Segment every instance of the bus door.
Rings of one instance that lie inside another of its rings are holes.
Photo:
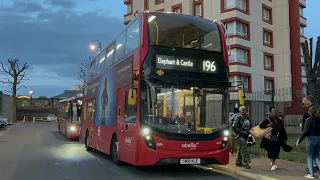
[[[136,134],[136,130],[138,129],[136,125],[137,105],[137,90],[130,87],[128,87],[124,88],[118,89],[118,122],[120,130],[120,133],[118,138],[119,144],[119,155],[121,159],[122,160],[130,163],[134,163],[135,157],[133,152],[135,151],[137,137]]]

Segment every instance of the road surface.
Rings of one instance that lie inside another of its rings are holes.
[[[79,142],[66,140],[57,130],[55,122],[43,122],[45,123],[25,124],[19,124],[0,130],[0,180],[62,180],[66,179],[71,180],[96,180],[100,179],[115,180],[195,180],[210,180],[214,179],[225,180],[234,180],[235,178],[226,176],[221,174],[192,167],[159,167],[139,168],[128,165],[120,167],[113,164],[109,157],[98,152],[88,152],[84,150],[84,145]]]

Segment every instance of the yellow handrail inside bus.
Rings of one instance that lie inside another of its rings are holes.
[[[167,113],[167,106],[166,103],[167,105],[166,100],[166,94],[164,94],[163,103],[163,117],[166,117]]]
[[[158,34],[159,36],[158,28],[158,24],[155,22],[154,21],[156,28],[156,45],[158,45]]]

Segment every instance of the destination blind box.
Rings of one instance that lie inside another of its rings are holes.
[[[209,73],[214,74],[218,73],[218,65],[216,61],[215,60],[203,59],[194,58],[178,57],[162,55],[156,55],[156,68],[159,69],[167,70],[182,71],[194,72],[205,73]]]

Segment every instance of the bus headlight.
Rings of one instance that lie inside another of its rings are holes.
[[[146,128],[142,129],[142,135],[144,135],[145,136],[150,134],[150,129],[149,128]]]
[[[141,133],[143,137],[143,139],[145,143],[147,146],[148,147],[155,150],[156,148],[154,140],[152,136],[151,131],[149,128],[145,127],[146,128],[142,128]]]
[[[229,131],[228,130],[224,130],[223,135],[225,136],[229,136]]]
[[[76,129],[73,125],[72,127],[71,125],[70,130],[74,132],[75,130],[76,132]]]
[[[228,143],[228,138],[230,134],[228,130],[225,130],[222,132],[223,136],[220,149],[225,149],[227,147]]]

